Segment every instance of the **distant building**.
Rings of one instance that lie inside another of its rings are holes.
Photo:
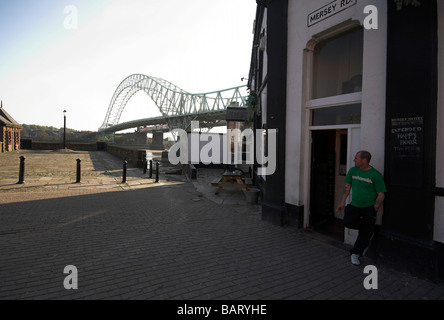
[[[278,225],[292,225],[326,235],[332,235],[348,244],[354,243],[355,234],[341,226],[343,213],[335,210],[343,193],[345,173],[353,166],[353,158],[357,151],[364,149],[372,153],[371,165],[384,174],[387,190],[381,229],[375,236],[378,260],[432,279],[444,276],[444,121],[444,1],[430,0],[258,0],[249,82],[250,92],[258,97],[260,106],[254,117],[255,129],[278,129],[276,172],[268,176],[256,176],[256,181],[262,192],[262,219]],[[374,29],[368,28],[370,10],[375,15],[372,20]]]
[[[1,101],[0,110],[0,152],[4,152],[16,150],[20,150],[20,133],[22,126],[13,119],[3,108],[3,105]]]

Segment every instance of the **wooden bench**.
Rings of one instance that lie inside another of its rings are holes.
[[[221,176],[214,179],[211,183],[212,186],[217,187],[215,194],[218,194],[220,190],[224,187],[240,187],[244,191],[248,187],[249,187],[253,186],[252,179],[250,178],[244,178],[240,175],[236,175],[226,174],[226,173]]]
[[[219,185],[223,178],[222,177],[218,177],[214,179],[211,183],[212,186],[219,186]]]

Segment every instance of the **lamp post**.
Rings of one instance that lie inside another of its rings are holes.
[[[63,111],[64,119],[64,125],[63,140],[63,148],[65,151],[66,147],[66,115],[67,111],[65,110]]]

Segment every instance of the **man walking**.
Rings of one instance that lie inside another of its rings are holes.
[[[360,266],[360,258],[369,246],[374,232],[376,220],[376,214],[381,206],[385,197],[386,187],[382,175],[375,169],[369,165],[371,158],[371,154],[364,150],[357,153],[354,159],[355,167],[350,169],[345,179],[345,190],[341,201],[337,208],[337,212],[345,208],[345,201],[352,190],[352,200],[347,209],[360,217],[359,233],[355,243],[351,251],[351,264]]]

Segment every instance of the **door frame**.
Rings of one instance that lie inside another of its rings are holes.
[[[304,206],[304,211],[303,228],[310,228],[310,217],[311,185],[312,155],[313,131],[322,130],[347,130],[347,172],[353,166],[353,162],[352,158],[353,152],[357,152],[360,146],[360,136],[356,137],[355,138],[355,134],[360,135],[361,124],[352,124],[348,125],[340,125],[318,126],[309,126],[308,129],[307,139],[305,145],[305,151],[304,162],[307,166],[304,176],[305,193],[305,197],[304,201],[307,205]],[[356,143],[356,138],[358,138],[359,142],[359,147]],[[355,144],[353,143],[355,140]]]

